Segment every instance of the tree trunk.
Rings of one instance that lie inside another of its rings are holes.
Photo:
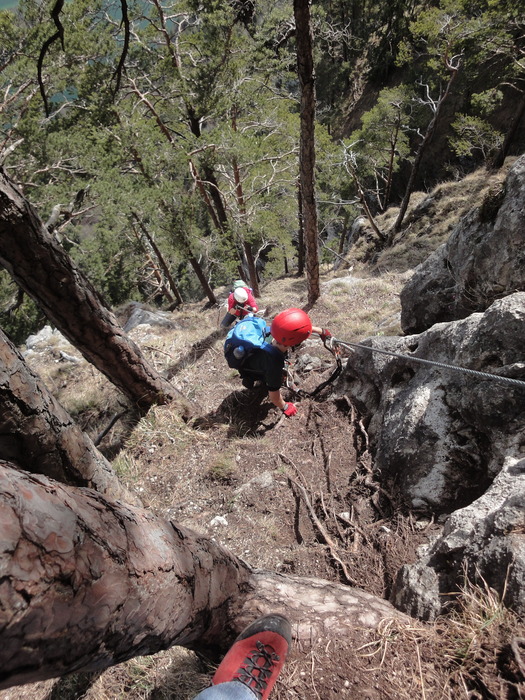
[[[303,207],[302,202],[301,185],[299,180],[297,186],[298,214],[298,241],[297,245],[298,251],[297,255],[298,261],[298,268],[297,272],[298,276],[302,277],[305,270],[305,253],[304,230]]]
[[[490,165],[491,169],[498,169],[502,166],[509,151],[519,126],[525,114],[525,90],[524,90],[518,107],[515,113],[509,128],[506,133],[504,140],[501,147]]]
[[[171,291],[179,304],[183,304],[183,300],[177,285],[174,280],[168,265],[156,243],[137,213],[132,212],[133,216],[154,252],[168,282]]]
[[[163,277],[158,267],[158,260],[156,264],[152,256],[152,252],[145,244],[140,233],[133,224],[131,227],[134,233],[138,243],[141,247],[147,259],[146,263],[149,263],[149,267],[145,264],[143,268],[144,273],[146,273],[143,279],[144,285],[147,285],[153,275],[157,284],[152,284],[154,291],[149,293],[147,297],[147,303],[160,292],[165,297],[170,304],[176,306],[180,303],[175,300],[171,293],[167,288]],[[151,274],[147,274],[150,266],[151,270]]]
[[[126,395],[140,411],[147,411],[154,403],[166,403],[176,399],[177,390],[148,363],[137,346],[128,338],[103,300],[66,253],[48,233],[33,207],[28,203],[4,173],[0,170],[0,262],[24,291],[33,298],[49,319],[87,359]]]
[[[232,247],[232,253],[235,251],[239,256],[241,266],[244,262],[240,254],[229,226],[221,196],[215,177],[211,176],[212,180],[207,180],[208,190],[205,186],[205,181],[201,179],[194,163],[190,158],[189,163],[190,171],[199,192],[203,200],[214,225],[218,232],[228,238]],[[209,168],[204,170],[209,172]],[[212,192],[214,196],[210,196]]]
[[[212,289],[209,284],[208,280],[205,275],[201,265],[195,256],[190,255],[188,259],[194,270],[199,280],[204,292],[208,298],[211,304],[216,304],[217,300],[215,295]]]
[[[176,242],[183,248],[184,252],[193,268],[202,287],[211,304],[216,304],[217,300],[215,295],[201,266],[194,254],[183,225],[177,216],[175,211],[171,210],[172,228],[172,234]],[[169,211],[168,206],[165,211]]]
[[[213,203],[196,168],[196,166],[190,158],[189,163],[190,171],[197,188],[205,204],[207,210],[212,220],[214,226],[220,233],[225,233],[224,228],[214,208]]]
[[[229,228],[228,223],[228,219],[221,193],[216,177],[213,171],[209,166],[205,165],[203,170],[204,180],[207,186],[209,194],[214,206],[220,225],[223,230],[227,230]]]
[[[301,127],[300,140],[300,183],[303,208],[304,233],[305,237],[307,282],[308,288],[308,301],[311,306],[320,296],[319,265],[319,259],[317,225],[317,214],[315,198],[315,83],[310,22],[309,0],[294,0],[294,12],[296,27],[296,36],[298,75],[301,87],[300,120]]]
[[[345,244],[347,239],[348,233],[348,229],[349,215],[347,211],[344,214],[343,219],[342,228],[339,240],[338,254],[342,256],[344,252],[345,248]]]
[[[256,297],[260,296],[256,267],[251,244],[243,237],[242,243],[250,280],[250,285]],[[243,222],[247,226],[246,209],[244,200],[243,189],[238,164],[236,158],[233,158],[232,168],[233,168],[237,205]],[[236,131],[236,123],[234,118],[232,124],[233,131]]]
[[[38,472],[67,484],[91,487],[101,493],[136,504],[141,502],[123,486],[107,461],[94,446],[92,442],[48,391],[41,379],[31,371],[18,351],[5,335],[0,330],[0,459],[13,461],[21,468],[31,472],[37,467]]]
[[[439,99],[434,114],[428,125],[422,141],[416,153],[407,185],[406,190],[401,203],[399,213],[393,226],[387,237],[386,245],[392,245],[395,234],[399,232],[401,228],[408,206],[410,198],[415,186],[416,178],[418,174],[423,154],[431,141],[435,132],[441,113],[443,105],[448,97],[451,87],[458,73],[458,68],[450,69],[450,74],[444,94]]]
[[[253,291],[255,297],[259,297],[260,293],[257,276],[255,261],[251,244],[247,241],[243,239],[243,248],[249,273],[250,285]]]
[[[385,190],[383,203],[381,205],[381,213],[387,210],[390,200],[394,171],[394,167],[396,150],[399,134],[401,127],[401,115],[399,115],[395,123],[394,133],[391,135],[390,144],[389,160],[385,185]]]
[[[356,186],[360,203],[371,227],[380,241],[385,241],[387,240],[386,236],[379,228],[371,211],[367,201],[365,192],[359,180],[356,172],[354,168],[350,168],[350,172]]]
[[[386,617],[406,619],[383,600],[340,584],[254,571],[214,541],[160,518],[145,510],[112,501],[91,490],[70,487],[11,468],[10,464],[0,463],[0,689],[79,671],[98,671],[138,655],[154,653],[176,644],[202,650],[212,647],[225,648],[244,625],[262,613],[279,612],[290,617],[296,636],[305,646],[320,638],[341,637],[351,631],[373,629]]]

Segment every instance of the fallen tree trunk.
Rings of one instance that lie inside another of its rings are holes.
[[[167,403],[181,397],[178,391],[149,364],[136,344],[129,339],[104,301],[67,254],[49,233],[31,205],[0,168],[0,261],[20,287],[37,303],[46,316],[85,357],[129,398],[138,409],[145,412],[155,403]]]
[[[20,353],[0,330],[0,459],[11,460],[19,467],[31,472],[37,467],[40,473],[67,484],[90,487],[109,496],[139,505],[139,499],[125,488],[106,459],[95,447],[92,442],[48,390],[41,378],[30,369]]]
[[[402,617],[386,602],[356,589],[315,579],[303,579],[254,570],[212,540],[157,517],[146,510],[112,501],[94,491],[66,486],[45,478],[18,471],[3,461],[0,468],[0,688],[41,680],[73,672],[99,670],[139,655],[150,654],[177,644],[196,649],[225,648],[246,622],[263,613],[280,612],[290,617],[296,637],[308,643],[320,637],[340,637],[357,628],[372,629],[385,617]]]

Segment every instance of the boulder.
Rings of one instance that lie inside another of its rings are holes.
[[[401,292],[401,324],[404,334],[419,333],[437,323],[464,318],[471,313],[485,310],[497,299],[517,291],[525,290],[525,156],[521,156],[512,167],[503,186],[497,186],[489,191],[480,207],[471,210],[458,224],[452,232],[447,242],[441,246],[418,267]]]
[[[523,573],[525,569],[525,530],[523,518],[525,499],[524,452],[525,446],[525,364],[523,352],[523,331],[525,319],[525,293],[519,292],[494,302],[484,313],[473,313],[467,318],[435,325],[421,334],[402,337],[379,337],[367,340],[349,359],[335,390],[349,397],[361,413],[368,430],[376,477],[398,502],[421,514],[437,516],[446,521],[443,535],[419,563],[402,568],[394,600],[404,611],[429,619],[442,612],[444,595],[460,586],[463,559],[468,563],[470,575],[479,568],[479,575],[501,592],[506,577],[508,603],[520,611],[523,606]],[[518,385],[498,379],[470,374],[469,370],[518,379]],[[468,371],[413,362],[411,358],[464,368]],[[507,574],[508,564],[512,559],[513,565]]]
[[[525,443],[524,409],[525,403],[525,387],[470,375],[468,369],[525,380],[525,365],[522,348],[525,313],[525,293],[519,292],[496,302],[484,313],[477,313],[459,321],[437,324],[422,334],[403,337],[379,337],[368,340],[350,357],[335,391],[349,396],[365,418],[378,472],[395,485],[395,489],[407,499],[409,507],[423,512],[446,513],[467,505],[484,493],[502,466],[509,445],[519,434]],[[466,368],[467,372],[418,363],[418,359]],[[372,351],[374,349],[402,355],[398,357]]]
[[[116,311],[119,322],[122,326],[123,330],[128,333],[133,329],[141,325],[145,325],[153,327],[161,327],[171,329],[178,329],[179,325],[175,322],[171,313],[159,310],[153,309],[144,304],[137,302],[129,302],[122,308]]]
[[[83,361],[82,357],[70,354],[76,352],[76,348],[57,330],[46,324],[40,331],[27,337],[25,344],[25,348],[22,353],[25,359],[30,359],[47,356],[54,357],[56,361],[65,361],[79,363]]]
[[[505,460],[502,468],[485,494],[468,506],[455,512],[446,520],[442,534],[428,549],[417,563],[403,566],[398,574],[391,599],[397,608],[421,619],[432,620],[447,609],[454,600],[453,593],[464,584],[464,576],[487,591],[491,589],[496,591],[501,600],[521,616],[525,616],[525,460],[509,456]]]
[[[25,342],[26,350],[46,350],[50,345],[57,346],[70,346],[70,344],[57,329],[52,329],[50,325],[45,325],[40,331],[35,334],[29,335]]]

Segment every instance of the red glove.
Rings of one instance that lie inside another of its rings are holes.
[[[288,402],[287,404],[286,402],[284,407],[283,412],[287,417],[291,417],[297,414],[297,408],[292,402]]]
[[[331,332],[327,329],[322,329],[322,331],[320,335],[320,337],[323,342],[325,341],[332,336]]]

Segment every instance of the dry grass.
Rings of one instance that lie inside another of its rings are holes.
[[[515,636],[523,636],[525,625],[510,611],[505,607],[497,593],[488,586],[484,580],[480,578],[480,585],[475,585],[467,580],[462,588],[458,607],[445,619],[436,624],[443,656],[450,668],[450,686],[465,689],[465,698],[470,697],[466,692],[478,687],[488,698],[498,687],[495,697],[500,697],[500,692],[512,690],[514,686],[512,680],[518,670],[516,663],[510,656],[511,645]],[[522,691],[525,688],[522,677]]]
[[[386,618],[379,627],[372,640],[356,650],[357,658],[368,663],[364,665],[368,674],[378,670],[388,680],[391,696],[400,700],[457,700],[519,698],[525,689],[525,678],[519,672],[519,663],[511,652],[513,638],[523,636],[525,624],[503,605],[499,596],[483,582],[478,586],[466,581],[457,599],[453,613],[432,623],[408,622]]]
[[[519,664],[511,650],[512,640],[524,633],[525,623],[503,607],[497,596],[485,586],[477,587],[467,582],[461,592],[454,614],[431,623],[386,618],[382,621],[375,632],[369,633],[369,641],[352,647],[352,640],[333,640],[323,647],[314,641],[306,648],[299,647],[287,665],[274,692],[275,700],[355,698],[359,697],[390,700],[517,700],[525,695],[525,678],[519,673]]]
[[[476,206],[481,207],[484,199],[490,191],[497,190],[506,176],[516,158],[507,158],[504,167],[497,171],[491,172],[482,168],[457,181],[450,181],[439,184],[428,194],[416,191],[412,195],[402,231],[397,234],[394,245],[378,253],[374,258],[375,269],[382,272],[389,271],[405,272],[422,262],[438,247],[445,242],[461,218],[471,209]],[[365,228],[366,232],[349,251],[348,257],[349,261],[370,260],[373,238],[371,229]],[[377,217],[376,222],[380,230],[387,231],[393,224],[398,212],[398,207],[392,207],[383,214]]]
[[[91,687],[83,697],[86,700],[116,700],[122,698],[133,700],[150,700],[153,696],[157,700],[190,700],[204,687],[208,685],[209,681],[200,662],[194,653],[181,647],[176,647],[149,657],[138,657],[106,671]]]
[[[191,700],[201,690],[209,685],[209,675],[206,668],[194,653],[182,647],[173,648],[148,657],[138,657],[110,668],[102,674],[92,673],[72,674],[56,681],[49,681],[12,688],[6,691],[0,691],[1,700],[124,700],[187,700]]]
[[[395,335],[401,333],[399,318],[400,311],[399,294],[406,280],[406,276],[395,273],[386,273],[380,276],[372,275],[363,267],[357,265],[350,276],[344,277],[336,277],[323,283],[323,296],[312,312],[313,320],[320,325],[328,325],[335,336],[343,340],[358,342],[366,338],[378,335]]]
[[[132,488],[139,478],[141,473],[141,469],[139,464],[132,454],[125,449],[124,448],[112,462],[112,467],[120,479],[128,488]]]
[[[132,450],[138,447],[156,449],[157,445],[167,440],[173,444],[184,446],[190,441],[195,439],[194,433],[182,419],[176,408],[171,405],[165,406],[153,406],[143,418],[136,424],[132,433],[127,440],[126,445],[128,449]]]
[[[211,480],[226,483],[232,483],[235,479],[237,472],[238,472],[235,458],[235,454],[233,450],[229,450],[225,452],[223,451],[218,452],[209,462],[208,471],[208,475]]]

